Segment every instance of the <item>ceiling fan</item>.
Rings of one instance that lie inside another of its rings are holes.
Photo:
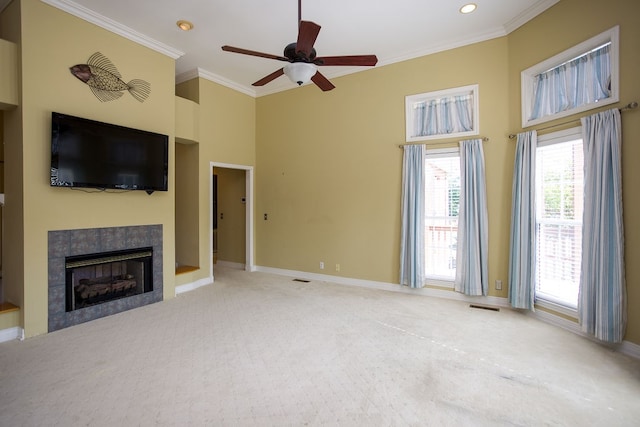
[[[377,62],[377,56],[372,55],[330,56],[318,57],[313,46],[322,26],[310,21],[302,21],[301,16],[301,0],[298,0],[298,32],[297,41],[287,45],[284,50],[284,56],[280,56],[244,49],[226,45],[221,47],[223,51],[237,53],[288,62],[288,64],[272,73],[253,83],[252,86],[262,86],[274,80],[282,75],[286,75],[294,82],[301,85],[311,80],[323,91],[328,91],[336,88],[328,79],[317,70],[317,66],[375,66]]]

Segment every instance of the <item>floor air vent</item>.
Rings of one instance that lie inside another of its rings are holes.
[[[297,279],[293,279],[293,281],[305,283],[309,283],[310,282],[309,280],[299,279],[295,278]]]
[[[478,305],[474,304],[470,304],[470,307],[473,308],[486,310],[499,312],[500,310],[499,308],[486,306]]]

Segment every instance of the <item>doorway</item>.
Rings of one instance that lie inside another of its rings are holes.
[[[249,166],[211,162],[210,167],[210,254],[211,276],[215,278],[214,256],[217,262],[228,262],[234,265],[241,265],[247,271],[255,271],[254,261],[253,222],[253,167]],[[234,238],[243,238],[243,244],[233,244],[223,248],[222,245]],[[225,181],[236,188],[231,191],[225,191]],[[237,179],[244,180],[244,188],[238,189]],[[244,221],[240,220],[241,224],[237,224],[239,217],[244,217]],[[239,252],[244,252],[244,258]],[[241,228],[239,233],[237,227]]]

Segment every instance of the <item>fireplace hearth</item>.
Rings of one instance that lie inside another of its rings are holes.
[[[102,253],[71,257],[67,257],[65,265],[66,269],[66,312],[84,308],[114,300],[153,291],[153,279],[152,265],[153,247],[139,249]]]

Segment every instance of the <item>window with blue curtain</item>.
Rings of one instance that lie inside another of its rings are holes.
[[[452,287],[456,272],[456,257],[458,230],[458,217],[460,201],[460,152],[458,147],[431,149],[426,151],[425,168],[425,260],[426,276],[430,281],[430,283],[448,287]]]
[[[619,101],[619,27],[616,26],[537,64],[521,72],[522,124],[523,128],[557,119],[615,103]]]
[[[601,46],[536,76],[534,87],[534,102],[530,119],[536,119],[589,104],[598,102],[611,96],[611,42]]]
[[[479,133],[478,84],[414,95],[406,96],[406,141],[410,142],[447,137],[454,137],[474,135]]]

